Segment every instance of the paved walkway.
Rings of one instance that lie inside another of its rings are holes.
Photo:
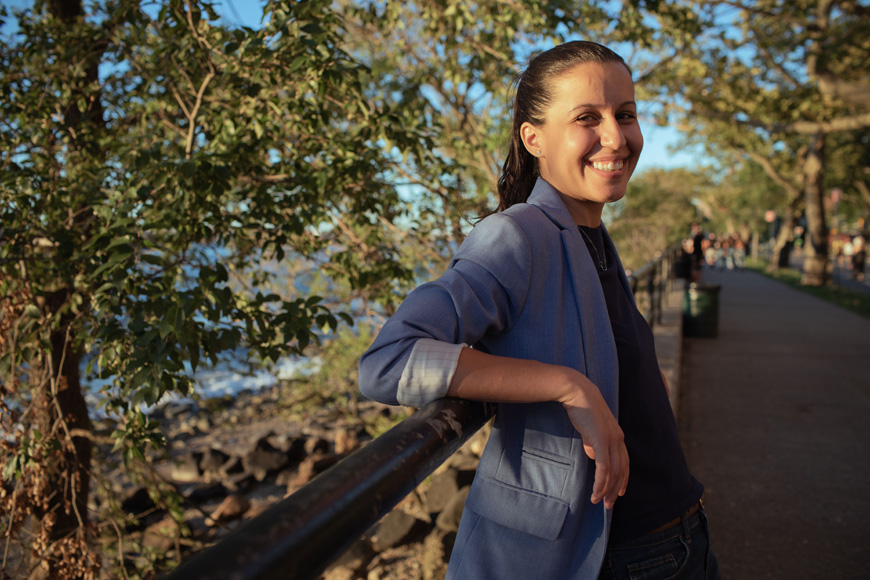
[[[714,542],[725,580],[782,579],[870,579],[870,321],[750,271],[704,271],[704,282],[722,285],[719,300],[719,334],[717,338],[684,338],[682,352],[680,427],[690,467],[706,487],[706,500]]]

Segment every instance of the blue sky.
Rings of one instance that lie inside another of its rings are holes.
[[[644,149],[637,167],[638,172],[653,168],[692,167],[702,160],[702,154],[696,150],[681,147],[682,135],[673,128],[657,126],[651,122],[646,122],[642,116],[640,122],[645,141]],[[262,13],[263,0],[214,0],[216,8],[231,23],[255,28],[259,26]],[[2,0],[6,8],[19,8],[33,5],[33,0]]]

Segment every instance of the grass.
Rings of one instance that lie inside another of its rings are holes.
[[[747,268],[784,283],[794,288],[866,317],[870,317],[870,295],[850,290],[830,283],[825,286],[818,287],[806,286],[800,283],[802,274],[799,270],[791,269],[782,269],[774,270],[768,268],[768,264],[759,260],[747,260]]]

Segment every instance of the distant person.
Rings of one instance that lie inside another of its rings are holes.
[[[739,270],[745,268],[746,250],[746,246],[741,238],[737,237],[734,244],[733,259],[735,268]]]
[[[693,272],[692,281],[700,282],[702,265],[704,261],[704,241],[705,239],[703,231],[701,227],[698,223],[693,223],[691,226],[692,240],[692,265],[693,263],[692,270]]]
[[[863,282],[866,260],[866,245],[865,238],[859,234],[853,239],[852,244],[851,267],[852,265],[852,278]]]
[[[679,440],[665,381],[656,359],[652,331],[638,311],[616,249],[600,218],[604,205],[623,198],[643,145],[631,73],[622,58],[596,43],[576,41],[560,45],[535,57],[519,79],[515,96],[510,149],[498,183],[499,209],[473,227],[443,276],[412,291],[360,360],[360,387],[364,394],[383,403],[422,406],[443,396],[498,402],[495,423],[467,500],[447,572],[447,579],[505,580],[625,578],[638,562],[659,562],[644,574],[689,579],[720,579],[717,561],[710,547],[702,485],[690,474]]]

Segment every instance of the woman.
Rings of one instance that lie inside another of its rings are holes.
[[[569,42],[535,57],[517,84],[511,146],[499,183],[499,210],[478,223],[460,247],[445,275],[412,291],[360,361],[360,388],[367,396],[386,403],[420,406],[443,396],[499,402],[493,429],[466,504],[447,574],[448,579],[622,578],[636,567],[651,567],[649,578],[689,578],[718,577],[700,501],[703,489],[687,470],[649,328],[637,310],[615,248],[600,220],[604,205],[622,198],[643,146],[630,71],[620,57],[603,46],[588,42]]]

